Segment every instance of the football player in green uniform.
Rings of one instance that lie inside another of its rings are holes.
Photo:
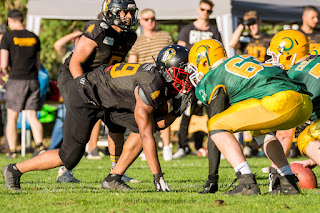
[[[267,156],[276,166],[277,170],[281,176],[279,179],[281,187],[279,191],[275,191],[272,193],[293,194],[299,194],[300,192],[295,175],[293,175],[280,143],[275,136],[273,131],[285,129],[289,129],[302,124],[309,118],[312,111],[312,103],[310,99],[305,85],[288,77],[285,71],[278,67],[263,63],[251,56],[247,55],[238,55],[227,59],[224,48],[217,40],[205,40],[201,43],[193,46],[189,54],[190,69],[194,69],[194,73],[190,77],[190,81],[194,84],[195,88],[196,97],[205,104],[209,105],[210,111],[214,112],[216,105],[223,104],[227,100],[231,106],[217,114],[209,114],[208,128],[210,137],[235,170],[239,184],[236,188],[226,193],[233,195],[238,194],[243,195],[256,194],[260,194],[260,190],[255,178],[244,156],[240,145],[232,133],[240,131],[251,131],[254,136],[266,134],[264,139],[261,143]],[[216,100],[221,100],[217,103],[216,104]]]
[[[284,30],[275,35],[270,44],[269,53],[272,57],[270,62],[275,65],[279,66],[286,70],[289,77],[304,83],[310,93],[312,93],[311,99],[313,104],[313,111],[307,123],[302,126],[297,128],[299,133],[298,140],[298,147],[301,153],[311,158],[300,163],[312,168],[317,165],[320,165],[319,148],[320,150],[320,122],[319,118],[320,114],[320,67],[319,65],[320,61],[320,57],[318,57],[319,49],[314,49],[309,53],[309,46],[308,39],[302,32],[295,30]],[[290,149],[294,131],[286,130],[284,131],[279,131],[279,133],[284,140],[280,140],[285,152],[288,153]],[[270,168],[272,180],[269,187],[277,188],[276,177],[279,174],[273,173],[274,169]]]

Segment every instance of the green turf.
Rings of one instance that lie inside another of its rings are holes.
[[[74,172],[75,176],[83,182],[79,183],[65,183],[59,184],[55,182],[57,169],[42,171],[30,172],[22,176],[21,181],[22,190],[18,192],[8,192],[5,187],[4,180],[0,178],[0,212],[107,212],[111,213],[120,212],[234,212],[319,212],[320,206],[320,190],[303,190],[303,195],[291,196],[272,195],[249,196],[228,196],[223,194],[235,177],[233,170],[226,160],[222,160],[220,170],[219,193],[203,195],[198,194],[206,180],[208,169],[208,163],[206,158],[199,158],[195,156],[189,156],[182,159],[165,162],[160,158],[165,178],[173,192],[166,193],[154,191],[153,178],[146,162],[139,159],[127,170],[127,174],[143,182],[129,185],[137,190],[130,192],[112,192],[101,189],[101,182],[110,169],[110,161],[107,156],[100,160],[88,160],[84,158],[76,168]],[[247,160],[256,176],[263,194],[268,191],[268,175],[261,172],[261,168],[269,165],[267,158],[251,158]],[[13,160],[5,159],[5,155],[0,155],[0,164],[1,168],[7,164],[21,161],[29,158],[20,158]],[[314,168],[315,174],[320,178],[320,168]],[[225,205],[218,205],[216,200],[223,200]]]

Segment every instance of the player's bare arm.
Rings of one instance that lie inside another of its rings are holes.
[[[82,66],[87,60],[96,47],[98,46],[96,42],[84,36],[82,36],[78,42],[73,53],[72,57],[70,61],[70,66],[69,64],[70,71],[74,79],[83,74],[84,72]]]

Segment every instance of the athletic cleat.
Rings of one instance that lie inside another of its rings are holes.
[[[134,180],[136,179],[129,177],[125,172],[121,178],[122,181],[129,183],[139,183],[142,182],[138,180]]]
[[[231,195],[258,195],[260,194],[260,190],[255,178],[255,175],[253,174],[247,174],[241,175],[240,171],[239,173],[238,171],[236,174],[237,177],[233,182],[229,188],[235,183],[235,181],[239,180],[239,185],[232,190],[230,191],[228,191],[224,194]]]
[[[182,158],[186,156],[186,153],[184,149],[183,148],[179,148],[177,152],[172,156],[173,159],[177,159]]]
[[[73,174],[72,170],[68,170],[65,166],[61,166],[58,171],[58,175],[56,181],[58,183],[68,183],[72,182],[73,183],[77,183],[81,181],[77,179],[73,176]]]
[[[218,183],[219,175],[209,175],[208,178],[208,180],[205,185],[203,190],[200,192],[199,193],[201,194],[214,193],[218,191]]]
[[[280,186],[280,178],[279,180],[280,175],[275,168],[271,167],[269,167],[269,182],[270,180],[269,187],[269,192],[273,191],[274,190],[278,190]]]
[[[276,194],[291,195],[295,195],[300,194],[300,189],[297,183],[299,181],[297,177],[293,174],[292,175],[280,176],[280,174],[278,178],[280,181],[280,185],[279,187],[275,189],[268,193],[272,194]]]
[[[107,181],[106,178],[102,181],[102,187],[103,189],[112,190],[118,190],[127,191],[134,190],[126,184],[123,180],[117,181],[118,180]]]
[[[17,191],[21,189],[20,184],[20,177],[22,176],[16,176],[11,172],[8,169],[9,166],[13,164],[9,164],[5,166],[2,171],[3,178],[5,179],[5,183],[8,190],[11,191]]]
[[[96,148],[94,149],[90,152],[88,154],[86,157],[87,159],[92,160],[98,159],[102,159],[102,156],[100,156],[99,151],[99,150],[100,149]]]
[[[41,154],[46,151],[46,148],[41,144],[39,145],[37,145],[33,153],[33,157],[37,156],[37,155]]]
[[[13,159],[17,158],[17,152],[9,152],[11,153],[7,153],[6,156],[7,159]]]
[[[164,161],[171,161],[173,158],[172,152],[172,148],[169,146],[164,146],[163,149],[163,155]]]
[[[201,194],[214,193],[218,191],[218,184],[214,182],[208,180],[205,185],[203,190],[200,192],[199,193]]]

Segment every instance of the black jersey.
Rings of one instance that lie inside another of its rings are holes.
[[[309,41],[309,49],[310,51],[320,46],[320,30],[318,29],[314,29],[314,30],[311,34],[307,34],[300,29],[302,28],[299,28],[299,31],[303,33],[308,37]]]
[[[267,50],[270,45],[271,40],[273,37],[273,35],[262,33],[260,38],[258,39],[253,38],[252,36],[244,37],[245,36],[240,37],[240,42],[241,48],[240,46],[241,53],[250,55],[261,60],[261,61],[265,61],[269,59],[271,57],[267,55]]]
[[[119,63],[113,66],[103,65],[91,72],[85,74],[79,77],[78,82],[80,94],[86,103],[92,103],[106,108],[123,109],[134,111],[136,100],[134,93],[135,88],[138,87],[143,91],[144,95],[147,100],[148,104],[152,106],[156,109],[158,108],[167,101],[166,90],[166,83],[160,72],[156,68],[155,63],[137,64],[131,64]]]
[[[82,66],[84,72],[89,72],[103,64],[113,65],[124,61],[127,54],[135,42],[137,38],[136,33],[132,30],[125,32],[117,33],[113,28],[108,25],[102,20],[94,20],[86,23],[84,28],[83,35],[90,39],[94,40],[98,45],[94,51],[90,56],[86,62]],[[66,59],[65,64],[68,65],[72,56],[72,54]]]
[[[40,50],[40,41],[38,37],[33,33],[27,30],[12,30],[14,31],[9,31],[5,33],[2,39],[1,45],[1,49],[5,49],[9,51],[9,65],[11,69],[10,72],[10,79],[31,80],[38,80],[37,56]]]
[[[222,42],[222,39],[220,34],[216,26],[210,24],[210,28],[207,30],[200,30],[195,27],[193,23],[190,23],[182,28],[178,36],[178,40],[186,42],[187,46],[186,47],[187,49],[191,49],[192,46],[196,43],[202,40],[209,39],[215,39],[221,42]]]

